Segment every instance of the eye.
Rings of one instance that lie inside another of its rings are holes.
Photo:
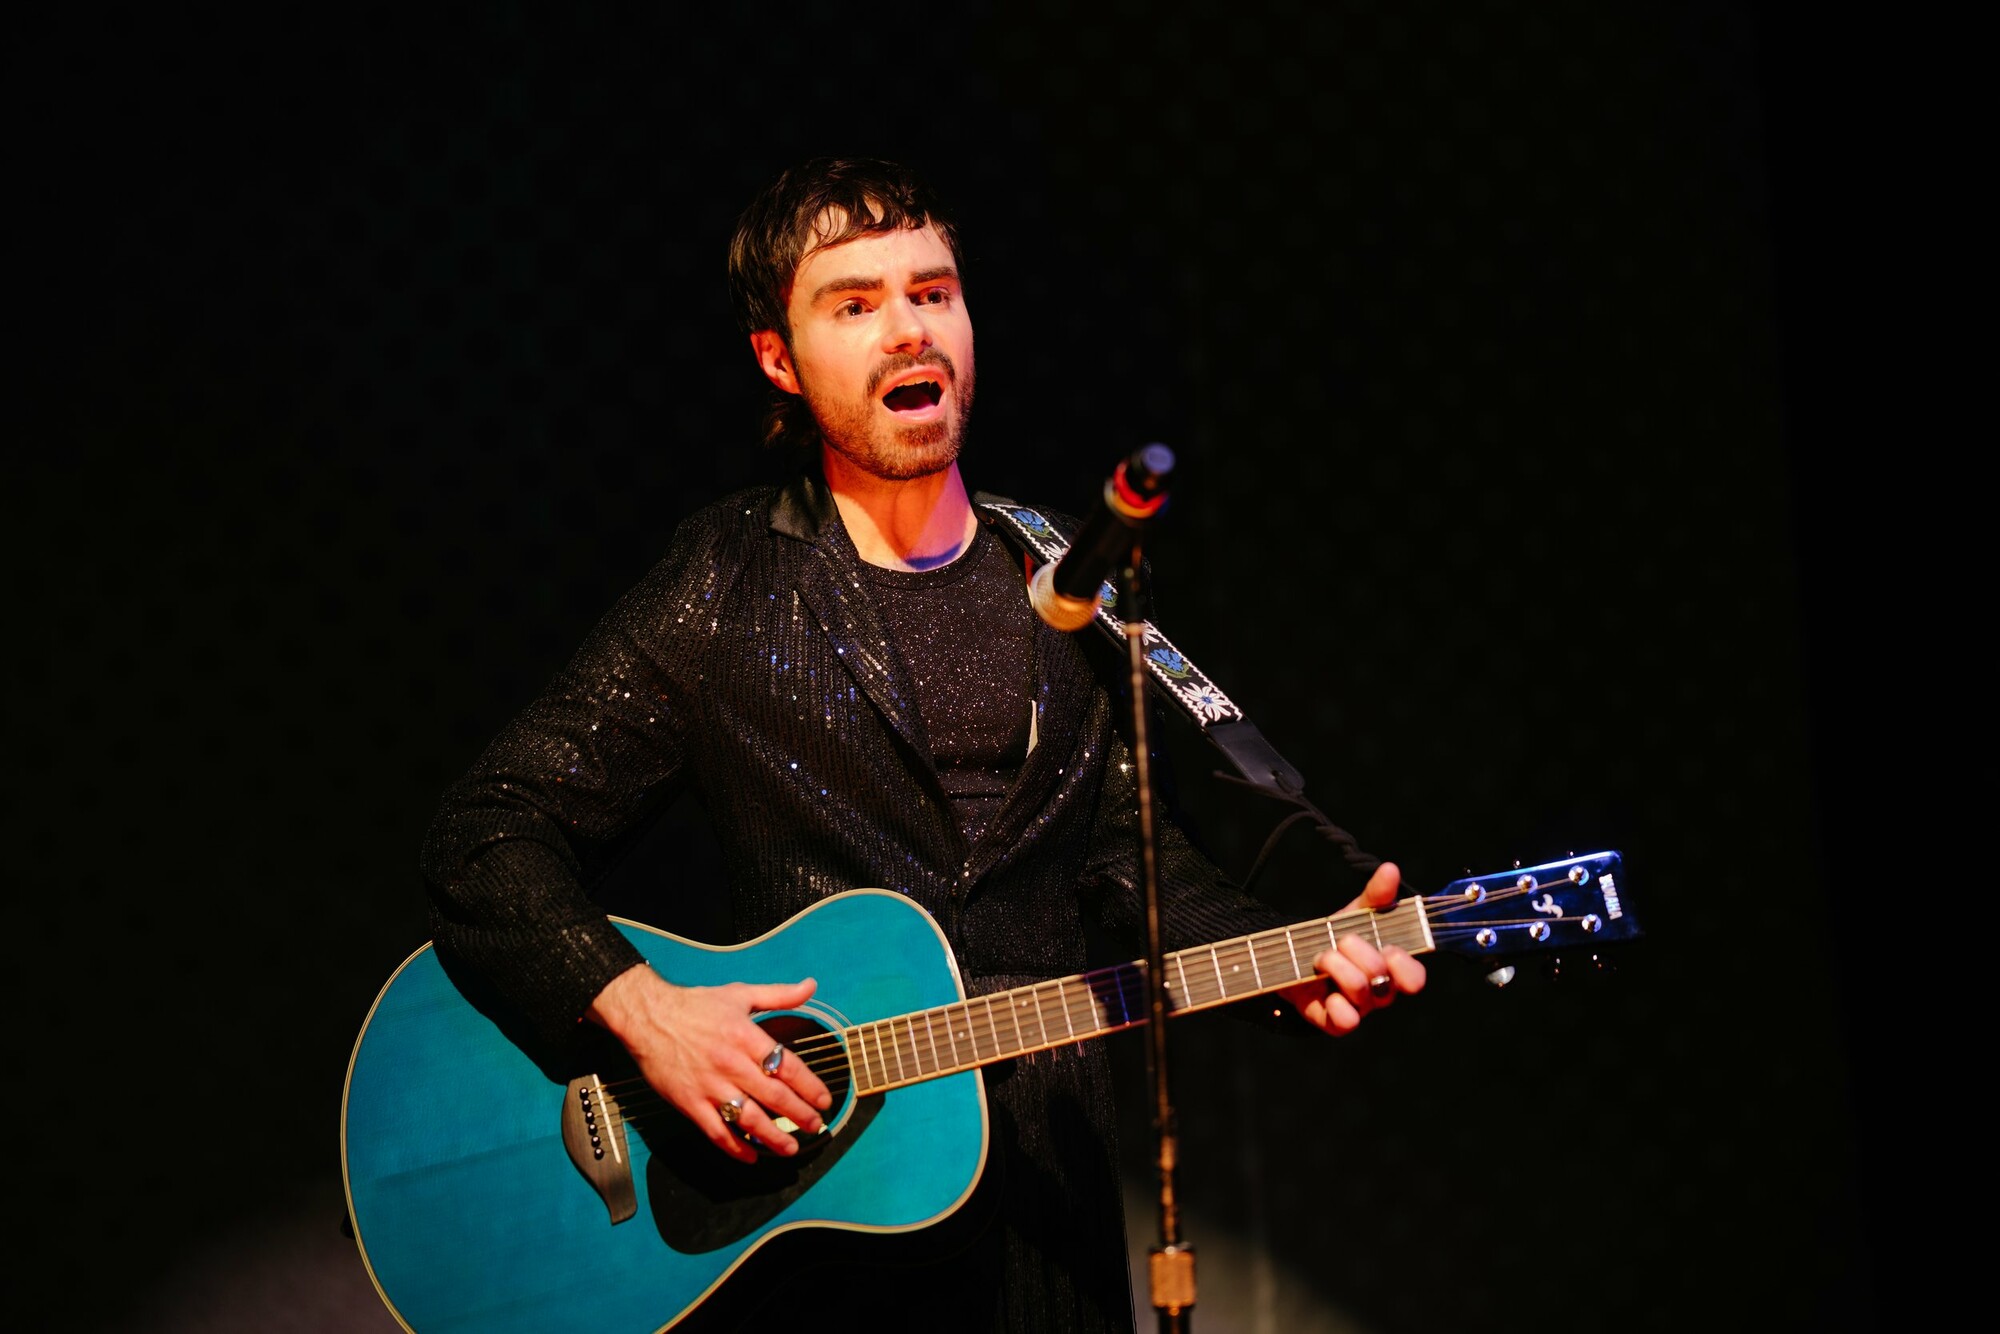
[[[948,304],[950,297],[948,291],[942,288],[926,289],[917,296],[918,304],[937,305]]]
[[[835,315],[840,318],[856,318],[866,312],[866,307],[860,300],[850,299],[839,304],[835,309]]]

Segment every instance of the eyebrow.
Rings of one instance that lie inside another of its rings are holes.
[[[817,304],[829,295],[845,292],[880,292],[887,286],[882,278],[856,275],[832,279],[819,285],[812,294],[811,304]],[[956,267],[946,265],[918,271],[910,276],[910,284],[917,285],[947,279],[956,280],[958,276]]]

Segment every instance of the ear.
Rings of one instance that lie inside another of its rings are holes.
[[[751,333],[750,338],[753,352],[763,373],[778,388],[786,393],[797,394],[801,392],[790,352],[784,340],[776,330],[767,329]]]

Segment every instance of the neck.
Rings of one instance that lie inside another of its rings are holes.
[[[824,449],[823,472],[845,526],[861,558],[869,564],[897,570],[925,570],[948,563],[963,552],[977,531],[977,520],[955,462],[940,473],[909,480],[887,480],[862,471],[832,449]]]

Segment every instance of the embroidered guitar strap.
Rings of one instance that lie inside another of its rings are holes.
[[[1290,798],[1303,791],[1303,777],[1271,746],[1241,709],[1148,620],[1141,623],[1141,654],[1157,693],[1176,706],[1251,784]],[[977,502],[980,508],[1002,521],[1026,549],[1044,561],[1057,561],[1068,549],[1069,541],[1050,520],[1032,508],[982,495]],[[1094,619],[1098,627],[1123,648],[1126,624],[1115,614],[1116,591],[1107,583]]]

